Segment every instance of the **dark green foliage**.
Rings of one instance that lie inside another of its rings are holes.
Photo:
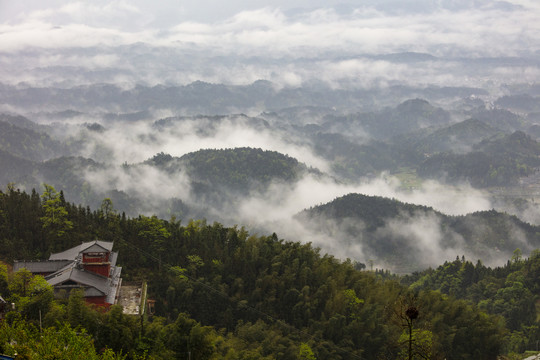
[[[61,325],[57,328],[51,327],[40,332],[37,328],[23,321],[20,320],[13,323],[4,322],[0,323],[0,353],[6,354],[10,356],[16,356],[17,359],[36,360],[121,360],[126,358],[120,354],[116,354],[110,350],[105,348],[101,354],[96,351],[92,339],[84,329],[74,329],[66,325]]]
[[[433,209],[428,207],[404,203],[396,200],[377,196],[370,196],[356,193],[352,193],[338,198],[329,203],[313,207],[300,213],[299,216],[323,216],[329,219],[338,219],[351,218],[361,219],[367,226],[367,230],[374,230],[384,224],[386,219],[401,216],[411,216],[418,212],[427,213],[435,212]]]
[[[81,171],[94,171],[99,169],[103,169],[103,165],[97,163],[93,160],[81,157],[70,157],[60,157],[45,162],[38,166],[38,170],[45,179],[54,179],[55,183],[55,187],[60,188],[68,187],[72,193],[78,194],[83,192],[84,180],[81,175]]]
[[[347,359],[385,357],[395,359],[401,350],[399,341],[403,328],[393,320],[392,308],[412,294],[387,274],[358,271],[352,261],[341,261],[329,255],[322,255],[310,245],[281,240],[274,234],[267,236],[252,236],[243,228],[227,228],[218,223],[208,224],[204,221],[191,221],[184,225],[175,219],[167,221],[154,217],[127,218],[115,212],[111,202],[106,200],[100,210],[96,211],[64,203],[69,219],[73,224],[69,238],[73,245],[96,238],[115,242],[125,279],[147,279],[149,286],[149,296],[156,300],[156,316],[152,319],[140,319],[122,314],[120,308],[114,306],[106,313],[95,311],[82,303],[81,293],[74,292],[63,305],[60,300],[50,303],[42,313],[45,326],[58,326],[64,322],[85,330],[93,338],[95,349],[109,348],[133,358],[144,353],[154,359],[184,359],[190,351],[194,358],[257,359],[297,359],[300,352],[309,358],[306,343],[316,358]],[[502,349],[505,326],[497,317],[484,314],[475,306],[426,290],[416,294],[419,315],[416,327],[432,337],[434,353],[449,359],[495,359]],[[10,189],[1,195],[3,213],[20,219],[14,223],[4,222],[3,242],[9,247],[2,254],[4,260],[25,257],[34,236],[23,237],[13,241],[9,234],[18,234],[26,221],[38,221],[43,216],[40,198]],[[44,258],[58,239],[38,225],[35,235],[41,238]],[[32,311],[16,316],[24,316],[27,321],[37,325],[37,314]],[[17,207],[31,209],[34,205],[36,210],[28,214],[16,211]],[[536,273],[535,267],[529,267],[530,276]],[[469,283],[474,283],[474,274],[467,277]],[[376,205],[378,199],[367,199]],[[382,207],[393,204],[382,201]],[[14,203],[13,209],[4,204]],[[500,293],[504,300],[508,294]]]
[[[7,192],[0,192],[0,248],[2,248],[2,254],[3,260],[11,261],[18,258],[43,258],[48,250],[48,244],[44,238],[44,231],[42,227],[42,223],[40,219],[44,215],[40,196],[33,190],[31,195],[8,186]]]
[[[522,131],[517,131],[509,135],[502,137],[494,137],[483,141],[477,145],[478,149],[486,153],[492,154],[496,154],[518,160],[525,163],[530,166],[538,166],[540,163],[538,156],[540,153],[540,144]]]
[[[536,305],[540,292],[537,285],[540,260],[540,253],[536,251],[531,254],[530,258],[523,260],[518,254],[504,266],[492,269],[485,267],[479,260],[475,266],[471,262],[459,258],[452,262],[446,262],[434,270],[427,270],[402,279],[407,283],[413,282],[411,286],[414,289],[434,289],[476,304],[485,311],[503,317],[510,332],[506,337],[506,351],[522,352],[527,349],[535,348],[539,326]],[[515,254],[520,253],[519,248]]]
[[[505,257],[510,257],[514,250],[519,247],[528,253],[539,247],[540,247],[540,227],[521,221],[518,217],[493,210],[472,213],[464,216],[446,217],[442,224],[449,227],[468,240],[468,248],[479,254],[488,249],[494,249],[505,254]],[[524,244],[522,241],[521,234],[526,240]],[[520,236],[516,236],[516,232],[519,232]]]
[[[234,148],[236,149],[213,150],[214,149],[202,150],[188,154],[180,158],[181,162],[185,164],[187,171],[195,182],[214,187],[223,187],[244,193],[260,185],[265,186],[274,181],[292,182],[296,180],[307,171],[306,166],[300,163],[295,159],[277,152],[251,148]]]

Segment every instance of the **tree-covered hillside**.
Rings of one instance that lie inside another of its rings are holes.
[[[15,116],[4,114],[0,114],[0,143],[0,150],[8,152],[12,155],[32,161],[42,161],[57,157],[68,153],[68,146],[53,138],[38,125],[23,116]]]
[[[8,327],[36,326],[39,320],[33,296],[39,296],[45,327],[62,327],[64,323],[86,329],[98,351],[106,346],[131,358],[183,359],[189,350],[193,359],[396,359],[408,357],[407,347],[402,340],[408,336],[408,309],[415,309],[413,338],[418,340],[412,351],[434,359],[494,359],[503,352],[508,341],[507,329],[497,316],[488,315],[466,301],[449,298],[431,290],[410,291],[385,273],[361,271],[351,260],[341,261],[306,244],[282,240],[275,234],[264,236],[250,235],[246,229],[194,221],[184,224],[173,218],[168,221],[153,217],[140,216],[131,218],[116,213],[112,203],[106,199],[98,211],[68,203],[53,187],[47,187],[43,195],[29,194],[10,188],[0,193],[0,235],[3,261],[8,263],[17,258],[46,258],[48,254],[96,238],[115,242],[125,281],[144,279],[148,281],[150,297],[156,300],[156,315],[140,321],[121,314],[116,307],[105,315],[82,306],[80,295],[72,294],[67,303],[44,296],[44,290],[36,290],[25,303],[12,283],[20,274],[11,274],[0,290],[9,301],[17,301],[18,314],[8,313]],[[14,349],[3,341],[4,349]]]
[[[247,148],[219,149],[207,149],[189,153],[178,158],[162,153],[156,155],[141,164],[137,164],[127,167],[127,171],[142,166],[150,166],[165,172],[173,178],[178,177],[188,178],[188,185],[191,190],[190,196],[195,199],[189,208],[183,208],[184,215],[188,214],[192,217],[205,217],[210,208],[216,211],[225,208],[229,208],[250,196],[264,194],[272,184],[280,184],[287,187],[292,186],[308,174],[322,176],[321,172],[316,169],[310,168],[296,159],[278,152],[246,147]],[[222,218],[226,218],[226,209],[222,214]]]
[[[419,129],[434,126],[448,125],[450,122],[450,117],[448,113],[442,109],[434,106],[421,99],[412,99],[404,102],[393,108],[386,108],[378,112],[368,113],[357,113],[344,116],[329,116],[326,121],[322,126],[326,132],[346,133],[350,129],[361,129],[372,137],[379,140],[388,139],[398,135],[406,134]]]
[[[540,144],[521,131],[518,131],[509,135],[499,136],[484,140],[475,146],[472,152],[464,154],[457,154],[449,152],[437,154],[426,159],[419,167],[418,174],[424,177],[440,179],[450,183],[466,181],[477,187],[504,186],[517,184],[520,178],[530,175],[540,166]]]
[[[167,154],[160,153],[143,162],[134,164],[112,165],[97,162],[91,159],[78,156],[60,157],[41,162],[31,161],[0,150],[0,163],[6,170],[0,174],[0,182],[13,183],[25,188],[39,188],[42,183],[49,183],[63,189],[67,197],[94,207],[98,207],[102,198],[109,197],[113,199],[120,209],[132,215],[136,214],[133,209],[145,208],[137,194],[123,192],[115,187],[118,177],[141,177],[147,167],[163,172],[163,176],[169,178],[171,182],[181,178],[188,178],[188,186],[197,202],[190,210],[182,200],[172,197],[163,202],[162,206],[168,209],[162,213],[175,213],[184,216],[207,216],[208,212],[204,213],[204,208],[220,208],[224,203],[238,200],[253,193],[261,193],[267,190],[270,184],[277,182],[291,186],[307,174],[322,175],[318,170],[311,168],[291,157],[274,151],[267,151],[255,148],[235,148],[218,150],[208,149],[186,154],[181,157],[173,157]],[[87,180],[88,174],[94,174],[94,182]],[[96,178],[104,180],[98,181],[100,186],[93,186]]]
[[[419,267],[427,266],[433,255],[450,257],[465,254],[470,258],[481,258],[486,262],[509,258],[517,247],[528,253],[540,246],[540,228],[521,221],[517,217],[494,211],[477,212],[463,216],[449,216],[436,211],[429,207],[403,203],[396,200],[374,196],[368,196],[360,194],[349,194],[332,201],[303,211],[295,217],[306,226],[328,236],[338,246],[360,246],[365,257],[364,261],[370,260],[401,271],[419,270]]]
[[[353,185],[386,173],[399,174],[404,167],[412,170],[419,181],[430,179],[451,183],[468,183],[475,187],[509,187],[518,185],[523,177],[532,175],[540,167],[538,143],[521,132],[535,125],[534,117],[524,117],[502,109],[488,109],[479,99],[464,99],[463,103],[472,103],[465,109],[451,111],[417,98],[403,101],[397,105],[366,111],[345,112],[331,107],[302,105],[286,106],[254,116],[239,114],[158,117],[163,113],[148,109],[127,111],[123,113],[65,110],[31,113],[28,117],[0,114],[0,161],[6,171],[0,173],[0,184],[12,183],[29,190],[47,183],[63,189],[70,199],[96,208],[104,197],[112,198],[120,209],[130,214],[159,212],[161,216],[171,215],[218,218],[223,204],[240,195],[264,192],[273,181],[289,187],[310,170],[304,163],[324,169],[330,177]],[[168,177],[164,182],[186,188],[186,192],[162,199],[149,210],[144,206],[153,202],[141,198],[141,192],[148,191],[128,182],[147,184],[146,176],[152,177],[163,170]],[[231,88],[202,83],[195,83],[182,89],[191,94],[209,91],[217,99],[223,94],[231,95]],[[90,92],[96,101],[119,91],[116,87],[103,85],[77,89],[78,93]],[[258,149],[260,141],[279,144],[280,153]],[[269,94],[276,92],[264,82],[251,85],[254,90]],[[224,141],[224,149],[203,149],[214,140]],[[148,96],[173,90],[138,88]],[[126,144],[130,151],[119,150],[119,144]],[[152,154],[175,154],[169,159]],[[468,120],[455,123],[455,118],[466,116]]]
[[[503,132],[479,120],[473,119],[469,119],[446,127],[425,129],[405,136],[396,137],[394,140],[399,148],[405,148],[424,156],[430,156],[436,153],[444,152],[465,153],[472,151],[474,145],[479,143],[483,140]]]
[[[356,143],[353,139],[342,134],[317,132],[309,137],[313,140],[314,150],[317,154],[330,161],[332,165],[332,169],[336,176],[344,179],[353,180],[360,178],[364,176],[377,174],[385,170],[394,169],[402,158],[403,153],[393,152],[393,148],[382,142],[372,141],[360,144]]]
[[[180,159],[192,181],[213,187],[229,189],[246,193],[254,187],[267,186],[273,181],[281,181],[287,183],[293,183],[308,171],[307,167],[293,158],[274,151],[265,151],[261,149],[247,148],[216,150],[212,149],[202,150],[184,155]]]
[[[463,257],[451,262],[448,261],[436,268],[418,272],[404,278],[402,282],[408,284],[415,290],[430,289],[478,304],[479,308],[487,312],[503,316],[507,327],[512,333],[506,346],[513,351],[522,352],[528,349],[534,349],[540,332],[538,320],[538,301],[540,294],[540,254],[538,250],[533,251],[529,258],[524,258],[521,249],[516,249],[512,257],[505,266],[494,268],[485,267],[480,260],[474,264]]]

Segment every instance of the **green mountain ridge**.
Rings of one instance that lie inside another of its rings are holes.
[[[425,256],[433,250],[445,254],[465,255],[470,258],[491,262],[501,258],[509,258],[517,247],[529,253],[540,246],[540,228],[523,222],[517,217],[494,211],[478,212],[461,216],[448,216],[429,207],[405,203],[392,199],[352,193],[336,199],[328,203],[310,208],[299,213],[295,217],[306,226],[330,237],[334,246],[361,246],[365,257],[364,262],[370,259],[401,269],[412,269],[429,265]],[[427,241],[422,233],[411,230],[414,225],[432,234]],[[340,229],[341,233],[335,233],[336,228]]]
[[[516,185],[521,177],[525,177],[532,174],[540,165],[540,144],[521,131],[518,131],[508,135],[498,135],[482,141],[474,147],[474,151],[466,154],[442,153],[433,155],[424,161],[418,168],[418,173],[421,177],[440,179],[451,183],[466,181],[475,187],[506,186]]]
[[[66,146],[57,141],[52,139],[48,134],[42,132],[38,132],[28,126],[24,121],[30,121],[22,117],[17,117],[15,126],[12,122],[0,121],[0,132],[3,136],[0,136],[0,149],[9,152],[13,155],[35,161],[43,161],[60,155],[66,153]]]
[[[469,119],[443,128],[427,129],[423,131],[417,132],[395,139],[400,147],[410,148],[414,151],[425,156],[442,152],[465,153],[470,152],[475,144],[477,144],[486,139],[502,133],[501,131],[477,119]]]
[[[328,116],[327,120],[322,126],[326,132],[333,132],[342,133],[351,128],[359,127],[374,138],[378,140],[388,139],[398,135],[405,134],[420,128],[424,128],[436,125],[448,124],[450,121],[450,117],[449,113],[442,109],[431,105],[426,100],[418,99],[410,99],[398,105],[394,108],[387,108],[377,112],[352,114],[345,116]]]
[[[495,268],[486,267],[480,260],[474,264],[463,257],[452,261],[447,261],[443,264],[433,269],[428,269],[403,278],[401,283],[408,284],[416,291],[424,289],[432,289],[456,298],[463,299],[476,304],[483,310],[503,317],[508,328],[514,332],[512,341],[507,346],[517,352],[521,352],[530,347],[530,341],[535,339],[539,336],[537,302],[540,296],[540,253],[537,249],[531,253],[529,257],[525,258],[520,249],[516,249],[511,259],[503,266]]]

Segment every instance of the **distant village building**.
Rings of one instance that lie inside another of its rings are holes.
[[[62,252],[51,254],[48,261],[33,261],[19,260],[14,262],[13,270],[17,271],[24,268],[34,274],[43,276],[48,283],[52,285],[57,296],[63,292],[69,295],[70,289],[83,288],[86,302],[106,307],[116,304],[121,284],[121,267],[116,266],[118,252],[112,252],[113,242],[95,241],[87,242]]]

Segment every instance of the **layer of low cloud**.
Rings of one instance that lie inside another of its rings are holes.
[[[78,130],[70,135],[83,139],[87,146],[80,148],[80,154],[100,161],[105,167],[86,171],[81,174],[92,189],[100,189],[105,194],[111,191],[121,191],[133,198],[141,200],[141,206],[136,212],[148,215],[157,214],[166,217],[163,212],[171,198],[181,199],[184,204],[195,211],[202,210],[209,221],[219,221],[229,226],[237,224],[264,234],[275,232],[282,238],[292,241],[308,242],[340,258],[350,258],[361,262],[374,261],[374,266],[402,272],[433,266],[462,255],[470,259],[482,258],[486,263],[498,265],[509,255],[490,252],[484,254],[470,253],[459,235],[442,232],[439,218],[433,215],[419,214],[399,219],[389,219],[376,235],[381,238],[394,236],[414,245],[412,250],[419,258],[417,268],[401,268],[387,259],[378,258],[362,240],[362,224],[329,221],[318,224],[324,227],[324,232],[297,221],[294,216],[306,208],[323,204],[350,193],[355,193],[392,198],[403,202],[428,206],[447,215],[463,215],[478,211],[490,210],[493,205],[488,194],[465,184],[450,186],[433,181],[426,181],[415,190],[404,190],[397,178],[385,173],[376,178],[352,183],[341,183],[327,176],[307,174],[295,182],[274,181],[264,192],[255,192],[245,197],[231,195],[230,200],[218,204],[204,203],[192,193],[189,175],[180,167],[173,173],[140,163],[160,152],[178,156],[204,148],[229,148],[248,146],[286,153],[306,163],[328,171],[331,167],[314,154],[308,144],[286,133],[258,127],[243,116],[224,117],[219,120],[201,117],[172,118],[157,124],[151,119],[136,121],[104,121],[96,117],[80,116],[73,118],[69,128]],[[79,126],[92,121],[102,121],[106,129],[102,132],[93,132]],[[360,230],[352,237],[346,228],[354,228]],[[531,217],[535,209],[530,208]],[[162,116],[171,114],[163,111]]]
[[[350,258],[364,263],[371,259],[376,267],[405,272],[436,265],[464,254],[469,258],[484,258],[488,264],[499,264],[502,260],[490,253],[476,254],[468,251],[459,235],[453,234],[453,244],[446,244],[449,234],[442,234],[440,220],[434,216],[419,215],[403,219],[388,219],[388,223],[377,232],[378,237],[399,237],[414,247],[413,251],[418,261],[415,268],[401,268],[375,255],[373,251],[362,242],[362,225],[357,221],[349,225],[328,220],[317,223],[320,227],[316,229],[297,220],[294,216],[304,209],[328,202],[350,193],[361,193],[394,198],[404,202],[416,201],[446,213],[461,215],[474,211],[489,210],[490,203],[486,195],[472,189],[465,189],[441,192],[442,184],[428,183],[422,189],[412,192],[401,191],[397,180],[383,177],[361,184],[340,184],[328,178],[311,175],[307,175],[295,183],[274,182],[264,193],[253,194],[244,198],[236,196],[233,202],[222,204],[201,203],[191,192],[189,176],[181,170],[171,174],[146,165],[132,167],[112,166],[102,169],[87,171],[82,175],[92,188],[106,191],[119,190],[142,201],[143,206],[137,211],[147,215],[162,213],[163,207],[171,198],[181,199],[183,203],[195,209],[204,207],[208,221],[219,221],[229,226],[237,224],[256,232],[266,233],[277,232],[280,237],[290,241],[308,242],[339,258]],[[346,231],[349,227],[359,229],[354,237]],[[506,254],[499,254],[504,259]]]
[[[166,83],[185,84],[197,80],[219,83],[250,83],[258,79],[267,79],[285,86],[297,86],[314,78],[338,86],[350,85],[361,86],[385,85],[408,78],[408,83],[476,86],[487,80],[503,83],[516,81],[533,82],[540,76],[537,63],[514,66],[464,66],[463,58],[524,56],[533,58],[540,44],[537,35],[540,31],[540,25],[537,20],[540,9],[533,2],[517,1],[511,6],[493,6],[488,2],[476,2],[475,6],[463,3],[453,7],[444,7],[428,1],[411,5],[411,9],[394,11],[390,2],[383,6],[374,2],[360,6],[350,4],[344,7],[303,3],[295,9],[294,4],[279,4],[275,7],[256,7],[256,3],[237,2],[230,7],[238,11],[217,18],[211,16],[206,20],[191,20],[185,16],[196,9],[184,9],[170,2],[164,7],[149,8],[141,2],[57,2],[57,6],[38,5],[21,9],[14,5],[4,5],[6,13],[16,14],[0,23],[0,60],[2,81],[12,83],[27,82],[45,85],[62,84],[61,72],[35,71],[55,67],[75,67],[87,70],[70,79],[72,86],[93,81],[155,84]],[[419,52],[434,55],[437,59],[416,63],[399,63],[366,57],[365,54],[387,54],[401,52]],[[177,21],[169,19],[159,24],[159,18],[167,9],[176,14]],[[111,71],[100,77],[99,69]]]
[[[158,16],[156,11],[150,11],[140,4],[133,4],[123,1],[104,3],[70,2],[54,7],[25,12],[13,21],[5,21],[0,27],[0,43],[3,51],[15,51],[29,47],[46,48],[85,47],[103,44],[110,45],[122,45],[142,42],[167,46],[197,45],[209,51],[226,54],[232,52],[280,57],[284,55],[304,57],[312,52],[331,51],[349,53],[381,53],[407,51],[429,52],[438,55],[447,55],[461,52],[485,56],[513,55],[538,45],[537,34],[540,30],[537,18],[539,9],[531,3],[524,3],[520,6],[506,9],[483,7],[464,7],[456,9],[434,8],[429,13],[407,12],[392,14],[362,5],[343,15],[331,7],[311,8],[291,16],[279,8],[263,8],[240,11],[227,18],[209,23],[181,20],[176,25],[163,28],[155,25],[151,18]],[[130,27],[133,23],[141,24],[137,30]],[[169,5],[169,9],[178,11],[178,7]]]
[[[168,125],[156,126],[151,119],[137,121],[109,123],[105,125],[106,129],[102,132],[95,132],[72,125],[71,136],[81,139],[83,144],[79,150],[79,155],[112,165],[131,164],[137,164],[149,159],[155,155],[162,152],[177,157],[203,149],[221,149],[243,147],[260,148],[264,150],[276,151],[298,159],[309,166],[325,171],[329,169],[327,162],[312,152],[308,143],[303,142],[299,139],[288,139],[287,133],[251,126],[247,117],[241,116],[229,116],[217,121],[211,118],[171,118]],[[80,123],[92,123],[97,119],[81,116],[72,121]]]
[[[160,179],[160,183],[168,183],[162,177],[174,178],[182,174],[155,173],[146,177],[147,171],[117,174],[114,169],[122,169],[124,164],[134,165],[139,164],[162,152],[177,157],[202,149],[219,149],[249,147],[280,152],[297,159],[301,162],[325,172],[330,172],[331,166],[328,162],[314,153],[308,140],[295,137],[288,132],[265,126],[253,119],[241,115],[216,118],[208,117],[172,117],[156,124],[152,118],[138,121],[105,121],[99,118],[82,114],[71,119],[71,124],[55,124],[58,128],[68,132],[63,134],[81,143],[77,154],[103,163],[107,168],[92,178],[98,188],[115,188],[129,192],[133,189],[127,179],[132,176],[134,185],[143,178]],[[491,208],[492,204],[485,193],[466,184],[451,186],[432,181],[426,181],[417,189],[404,191],[398,179],[384,172],[378,177],[353,184],[341,183],[325,176],[307,175],[292,185],[280,183],[271,184],[267,191],[242,201],[233,212],[250,223],[257,222],[258,209],[264,209],[266,221],[278,221],[289,218],[300,211],[311,206],[329,202],[348,193],[362,193],[368,195],[389,197],[408,203],[429,206],[448,215],[461,215]],[[89,130],[80,125],[101,121],[106,128],[99,132]],[[166,110],[150,115],[155,117],[171,115]],[[168,191],[161,196],[170,197]]]

